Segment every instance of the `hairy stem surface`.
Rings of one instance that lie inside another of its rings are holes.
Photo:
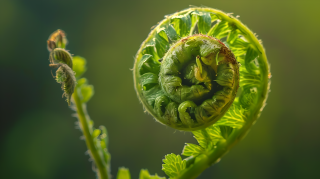
[[[79,121],[83,134],[85,138],[85,141],[89,151],[90,156],[92,157],[97,168],[97,174],[99,179],[109,179],[108,168],[102,158],[100,157],[98,149],[95,146],[93,139],[92,132],[89,127],[90,119],[87,113],[86,108],[86,104],[82,103],[77,90],[73,93],[74,104],[75,103]]]

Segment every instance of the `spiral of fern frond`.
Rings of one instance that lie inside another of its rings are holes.
[[[257,47],[254,43],[250,43],[251,38],[250,34],[246,34],[245,29],[238,25],[239,21],[230,15],[225,14],[219,11],[208,8],[191,8],[168,16],[155,27],[141,46],[136,56],[134,71],[135,88],[140,99],[147,111],[153,115],[157,121],[176,129],[192,131],[205,128],[217,122],[226,113],[233,103],[241,103],[237,107],[248,108],[256,102],[258,93],[257,88],[262,82],[261,70],[259,64],[259,58],[262,58],[262,54],[261,47]]]
[[[239,21],[230,15],[225,14],[220,11],[208,8],[191,8],[168,16],[155,27],[150,33],[148,37],[142,44],[136,56],[134,68],[134,73],[135,87],[139,98],[148,112],[158,121],[164,124],[177,129],[182,130],[192,131],[205,128],[217,122],[226,113],[233,103],[240,103],[241,108],[248,108],[257,102],[258,88],[262,82],[261,68],[259,65],[259,59],[263,56],[261,48],[250,42],[251,35],[245,33],[245,29],[238,25]],[[238,91],[239,85],[241,89]]]
[[[167,16],[152,30],[147,38],[142,44],[136,55],[134,67],[134,84],[138,97],[147,111],[159,122],[163,124],[179,130],[192,131],[199,145],[188,143],[184,147],[182,155],[188,158],[182,159],[180,155],[168,154],[163,161],[162,169],[171,179],[188,179],[195,178],[203,171],[216,162],[244,137],[259,116],[265,105],[269,90],[271,74],[269,68],[269,64],[262,43],[252,31],[241,23],[239,19],[217,9],[193,7]]]

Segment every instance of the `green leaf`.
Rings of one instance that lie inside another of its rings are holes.
[[[82,85],[81,84],[81,89],[82,103],[87,103],[91,98],[94,94],[94,89],[93,85],[89,85],[86,84]]]
[[[250,44],[249,47],[248,46],[245,58],[245,66],[248,71],[254,74],[259,74],[260,72],[258,68],[253,62],[253,60],[255,60],[258,56],[258,52],[253,48],[252,47]]]
[[[166,112],[166,108],[170,101],[170,100],[167,96],[163,95],[158,97],[155,99],[155,102],[154,109],[157,114],[157,115],[162,116],[164,116],[162,115]]]
[[[217,37],[215,38],[220,39],[227,35],[230,31],[228,22],[226,21],[222,21],[218,23],[213,26],[209,31],[207,35],[210,36]]]
[[[171,40],[169,41],[174,41],[178,40],[179,37],[178,36],[176,31],[172,25],[170,24],[169,23],[166,29],[165,27],[165,31],[167,35],[167,37]]]
[[[130,173],[129,170],[123,167],[119,168],[117,176],[117,179],[131,179]]]
[[[204,152],[204,150],[201,146],[194,144],[190,143],[186,143],[186,145],[185,145],[183,150],[182,155],[187,156],[195,156],[195,157],[200,154]]]
[[[231,134],[233,132],[233,128],[229,126],[224,126],[220,125],[219,127],[221,132],[221,136],[225,139],[227,140],[227,139]]]
[[[156,34],[154,39],[155,45],[156,50],[159,57],[162,58],[169,48],[169,43],[167,39],[168,39],[164,31],[162,29],[160,32]],[[165,35],[165,39],[164,37]]]
[[[92,137],[95,138],[96,138],[100,135],[101,131],[100,129],[95,129],[92,134]]]
[[[155,46],[154,41],[150,41],[152,42],[148,44],[142,49],[142,54],[145,54],[143,55],[147,54],[152,55],[155,60],[158,60],[159,58],[158,54],[157,54]]]
[[[143,168],[140,172],[139,179],[167,179],[165,177],[161,177],[156,174],[154,175],[150,175],[148,171],[149,170],[144,170]]]
[[[239,68],[240,76],[240,86],[242,86],[244,88],[259,87],[261,83],[261,76],[259,72],[259,74],[248,71],[248,70],[245,65],[241,65]],[[237,58],[237,61],[242,64],[245,64],[245,60],[242,56]],[[254,61],[250,62],[253,63]],[[251,64],[254,65],[256,64]]]
[[[255,87],[259,87],[261,82],[261,77],[260,75],[252,74],[247,72],[241,71],[243,72],[239,71],[241,72],[240,75],[240,85],[244,87],[245,86]]]
[[[101,126],[99,127],[102,132],[101,136],[100,137],[101,140],[104,141],[105,147],[106,149],[108,145],[108,135],[107,130],[105,126]]]
[[[87,103],[91,98],[94,94],[94,89],[93,85],[88,85],[88,82],[86,78],[82,78],[77,80],[77,89],[80,94],[80,98],[82,103]]]
[[[242,108],[240,104],[236,104],[234,102],[226,113],[218,122],[213,125],[218,126],[220,125],[227,126],[234,128],[241,128],[244,124],[247,118],[245,114],[245,110]]]
[[[196,29],[198,21],[198,16],[199,12],[196,10],[197,11],[192,11],[194,12],[190,13],[191,23],[190,35],[189,33],[190,36],[194,34],[198,34],[198,29]]]
[[[230,135],[229,131],[231,130],[227,130],[223,128],[223,132],[222,133],[221,128],[222,127],[215,124],[211,126],[210,126],[205,129],[194,131],[193,132],[194,136],[198,142],[200,146],[193,144],[187,143],[184,148],[183,151],[182,155],[187,156],[193,156],[195,157],[206,152],[214,149],[214,145],[221,140],[224,140],[224,137]]]
[[[81,77],[82,74],[86,72],[87,68],[86,67],[86,60],[82,57],[78,56],[74,56],[73,59],[73,70],[75,73],[75,77],[77,78]]]
[[[227,40],[228,44],[232,44],[238,37],[239,39],[240,30],[236,29],[233,29],[228,35]]]
[[[180,104],[178,108],[179,114],[180,119],[182,123],[188,126],[192,126],[193,123],[194,125],[194,119],[191,118],[190,113],[194,113],[194,109],[198,106],[193,102],[191,101],[184,101],[184,102]]]
[[[210,13],[211,18],[211,22],[213,22],[219,19],[220,18],[216,15],[212,13]]]
[[[101,134],[99,137],[100,139],[100,146],[103,156],[104,161],[107,163],[109,163],[111,158],[110,152],[109,154],[107,147],[108,147],[108,137],[107,130],[105,126],[100,126]]]
[[[209,31],[211,27],[211,18],[210,13],[204,12],[200,13],[199,12],[198,18],[199,16],[198,27],[199,33],[203,34],[207,34]]]
[[[156,74],[158,74],[160,70],[160,64],[155,62],[152,55],[148,54],[144,54],[146,55],[143,55],[138,65],[138,67],[140,75],[144,75],[142,74],[149,72]]]
[[[229,44],[229,46],[233,54],[237,57],[243,55],[247,52],[247,49],[249,45],[249,43],[240,38],[236,38],[233,42],[234,43]]]
[[[240,97],[239,98],[239,102],[240,102],[242,107],[246,109],[249,109],[252,105],[253,107],[255,103],[257,98],[257,89],[258,88],[249,86],[245,86],[242,88],[242,92]]]
[[[194,137],[198,142],[201,147],[206,149],[207,148],[207,144],[208,142],[206,138],[202,133],[201,130],[199,130],[191,132],[193,133]]]
[[[167,35],[165,31],[166,28],[163,27],[158,30],[157,31],[157,35],[158,35],[168,42],[169,42],[168,36]]]
[[[80,78],[82,79],[78,79],[77,82],[77,86],[80,86],[84,84],[87,84],[87,79],[85,78]]]
[[[214,141],[210,136],[207,130],[207,128],[205,129],[195,131],[191,132],[195,135],[194,136],[198,142],[201,147],[205,149],[210,149],[212,148],[214,143],[213,143]]]
[[[150,89],[146,90],[148,91],[144,90],[143,93],[145,95],[145,99],[146,98],[149,105],[154,106],[155,99],[160,96],[164,94],[164,93],[159,85],[156,85]]]
[[[178,104],[175,102],[170,102],[165,108],[165,112],[163,116],[164,120],[168,123],[177,123],[178,121]]]
[[[172,153],[173,154],[170,154],[166,155],[164,161],[163,159],[164,164],[162,165],[162,169],[168,176],[173,178],[177,176],[178,176],[179,173],[186,168],[186,161],[181,159],[181,157],[180,155],[176,155]]]
[[[141,74],[140,80],[142,85],[144,86],[152,84],[158,84],[158,75],[157,75],[153,73],[147,72],[149,73],[146,73],[142,75]],[[144,89],[147,90],[149,89]]]
[[[191,19],[189,13],[186,14],[177,16],[173,16],[171,19],[171,23],[172,23],[174,28],[179,36],[181,37],[185,37],[185,36],[189,35],[191,27]]]
[[[215,125],[211,125],[213,126],[208,126],[210,127],[206,128],[206,130],[208,133],[210,137],[212,142],[214,145],[219,141],[223,139],[221,132],[220,127]]]

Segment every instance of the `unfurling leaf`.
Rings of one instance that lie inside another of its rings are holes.
[[[81,77],[82,74],[86,72],[87,68],[86,67],[86,59],[82,57],[78,56],[74,56],[73,59],[73,69],[75,73],[75,77],[77,78]]]
[[[161,177],[156,174],[154,175],[150,175],[148,171],[149,170],[144,170],[143,168],[140,172],[139,179],[167,179],[165,177]]]
[[[66,38],[66,35],[64,31],[59,29],[58,30],[54,32],[50,35],[48,40],[47,43],[47,47],[50,52],[55,48],[65,48],[68,42]]]
[[[162,169],[168,176],[174,178],[172,177],[178,176],[179,173],[186,168],[186,161],[181,159],[181,157],[180,155],[176,155],[172,153],[173,154],[170,154],[166,155],[164,161],[163,159],[164,164],[162,165]]]
[[[128,169],[123,167],[119,168],[117,176],[117,179],[131,179],[130,173]]]
[[[60,63],[56,64],[50,64],[49,66],[54,68],[58,68],[58,70],[56,72],[56,81],[61,84],[62,84],[62,88],[64,92],[63,97],[64,95],[67,99],[68,104],[70,105],[71,99],[71,97],[75,89],[76,83],[76,81],[74,73],[70,67],[66,64]]]
[[[93,85],[89,85],[86,78],[82,78],[78,80],[77,88],[79,92],[81,95],[80,94],[81,102],[83,103],[87,103],[91,98],[94,94],[94,89]]]

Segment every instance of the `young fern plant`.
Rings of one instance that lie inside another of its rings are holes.
[[[218,161],[233,146],[242,139],[259,116],[265,104],[269,90],[270,78],[269,66],[263,46],[253,33],[236,18],[219,10],[208,8],[190,8],[168,16],[152,30],[146,40],[142,44],[136,56],[133,73],[136,92],[145,109],[160,123],[182,131],[192,131],[199,145],[187,143],[182,152],[184,159],[179,155],[173,154],[166,155],[161,169],[172,179],[192,179],[197,177],[207,168]],[[76,110],[80,128],[83,133],[88,148],[88,152],[93,160],[98,179],[110,179],[110,155],[107,149],[108,144],[107,129],[103,126],[96,130],[86,110],[86,102],[93,96],[93,86],[88,84],[86,79],[81,77],[86,70],[86,60],[81,57],[73,57],[65,48],[67,41],[63,31],[58,30],[49,37],[48,46],[51,67],[58,68],[56,72],[56,81],[61,84],[69,105]],[[128,169],[120,167],[116,179],[130,179],[131,177]],[[139,179],[166,179],[157,175],[150,175],[147,170],[141,170]]]
[[[77,114],[76,115],[79,121],[78,124],[80,129],[83,133],[86,144],[88,148],[88,153],[93,160],[94,164],[93,170],[96,171],[98,178],[103,179],[110,179],[110,155],[107,149],[108,141],[107,131],[105,127],[101,126],[97,129],[93,127],[93,123],[88,114],[86,108],[86,104],[94,94],[94,90],[93,86],[88,84],[87,79],[81,77],[86,70],[86,61],[84,58],[77,56],[72,57],[72,56],[65,48],[67,44],[67,40],[65,34],[62,30],[58,30],[51,34],[47,42],[47,46],[50,53],[49,57],[50,63],[50,67],[56,68],[58,67],[55,78],[57,82],[62,84],[62,88],[64,92],[63,96],[65,96],[69,106],[72,104],[71,108],[76,110]]]
[[[242,139],[259,116],[265,104],[269,90],[270,80],[269,64],[262,44],[252,32],[236,18],[231,15],[215,9],[194,7],[184,10],[165,17],[151,32],[138,51],[134,65],[134,83],[137,94],[145,109],[160,123],[182,131],[192,131],[199,145],[187,143],[181,154],[187,158],[182,159],[180,155],[168,154],[163,161],[162,169],[171,179],[190,179],[195,178],[211,165],[219,161],[222,156],[230,150],[238,141]]]
[[[112,177],[110,173],[110,162],[111,156],[107,149],[108,143],[108,136],[106,127],[102,126],[97,129],[93,127],[94,122],[90,118],[86,109],[86,103],[90,100],[94,93],[94,89],[93,86],[88,84],[88,80],[82,76],[86,70],[86,61],[83,57],[77,56],[72,56],[65,48],[67,44],[66,34],[61,30],[57,30],[49,36],[49,40],[47,42],[47,48],[50,53],[49,58],[50,63],[49,66],[54,68],[58,68],[54,77],[58,83],[60,83],[64,92],[63,94],[69,106],[77,112],[75,116],[78,118],[78,124],[80,129],[83,133],[83,138],[84,138],[88,149],[88,153],[93,161],[93,169],[99,179],[111,179]],[[165,179],[156,175],[150,175],[148,170],[141,170],[140,175],[140,179]],[[117,179],[130,179],[130,174],[127,168],[119,168],[119,171],[117,175]]]

